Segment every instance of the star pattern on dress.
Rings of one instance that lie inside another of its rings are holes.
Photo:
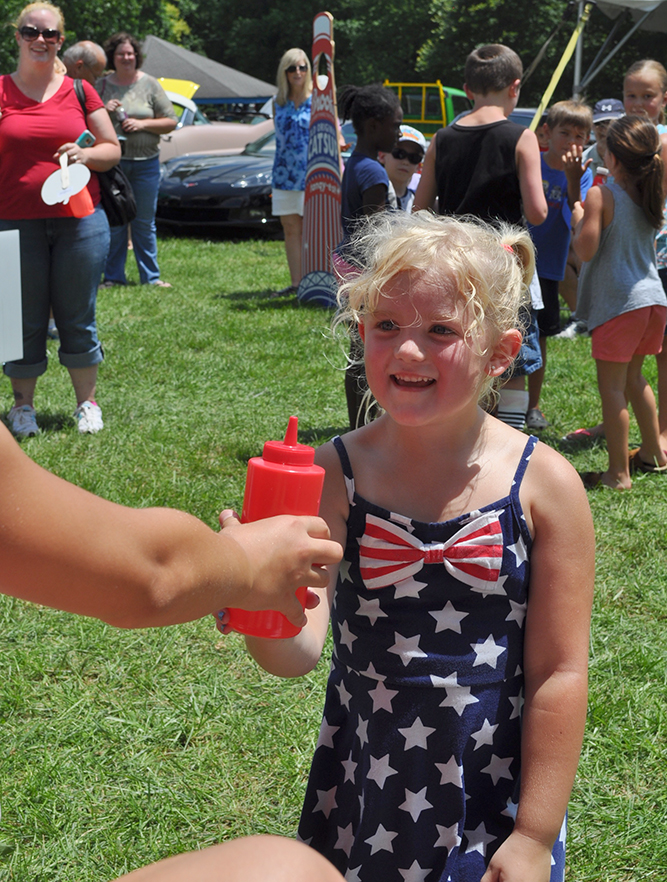
[[[362,746],[366,743],[368,743],[368,737],[367,732],[368,724],[368,720],[363,720],[360,715],[358,718],[358,723],[356,731],[356,734],[359,738],[360,742]]]
[[[521,535],[519,535],[516,542],[512,545],[508,545],[507,549],[515,555],[516,566],[517,568],[524,564],[528,559],[528,555],[526,545]]]
[[[302,837],[337,865],[349,882],[375,882],[392,872],[398,882],[416,882],[479,879],[480,869],[511,831],[520,774],[521,707],[523,702],[522,635],[526,620],[531,540],[521,509],[519,490],[527,459],[524,452],[513,491],[497,503],[442,523],[424,523],[397,516],[357,495],[348,515],[347,555],[351,566],[340,574],[332,611],[334,653],[324,715],[323,749],[316,752],[299,830]],[[553,882],[563,882],[564,846],[560,839],[554,848]],[[341,455],[345,477],[352,472]],[[537,441],[532,437],[525,445],[529,451]]]
[[[404,666],[406,666],[415,658],[428,658],[427,654],[419,648],[420,635],[416,635],[412,637],[406,637],[395,631],[394,636],[395,642],[393,646],[388,649],[388,652],[398,655],[401,659]]]
[[[352,753],[351,750],[349,756],[347,760],[342,760],[342,765],[345,770],[345,775],[343,783],[350,781],[354,783],[355,777],[355,773],[358,763],[352,759]]]
[[[495,670],[497,666],[497,661],[500,655],[506,651],[506,647],[495,643],[493,635],[489,635],[483,643],[470,644],[476,656],[473,666],[487,665]]]
[[[405,882],[424,882],[431,871],[431,868],[422,868],[416,859],[408,869],[399,869],[398,871]]]
[[[349,858],[353,843],[354,843],[354,831],[352,821],[345,827],[337,826],[337,839],[334,848],[343,850]]]
[[[455,756],[453,754],[446,763],[435,763],[436,768],[440,771],[441,775],[440,785],[448,784],[448,783],[462,789],[463,785],[463,766],[458,763]]]
[[[387,614],[380,609],[380,602],[378,598],[368,599],[361,597],[359,599],[359,608],[356,615],[368,617],[371,625],[374,625],[379,617],[386,618]]]
[[[493,753],[489,764],[480,771],[490,775],[495,786],[502,777],[513,781],[513,776],[509,771],[509,767],[512,763],[515,757],[509,757],[503,758],[499,757]]]
[[[434,686],[441,686],[445,688],[447,696],[441,703],[439,707],[452,707],[460,717],[468,705],[474,704],[479,702],[478,698],[471,694],[471,687],[458,685],[458,672],[453,672],[453,674],[446,678],[441,678],[431,675],[431,679]]]
[[[350,573],[351,562],[343,557],[339,565],[339,577],[342,583],[347,581],[352,582],[353,580]]]
[[[509,622],[514,621],[522,628],[524,623],[527,607],[527,602],[518,603],[510,599],[510,605],[511,609],[510,613],[506,616],[505,621]]]
[[[444,847],[448,849],[448,855],[453,849],[461,844],[462,839],[458,832],[458,823],[447,826],[436,824],[436,829],[438,833],[438,838],[434,844],[434,848]]]
[[[417,598],[420,596],[420,592],[427,587],[428,583],[416,580],[412,577],[411,577],[398,581],[395,585],[394,599],[398,599],[406,597]]]
[[[491,725],[488,719],[485,718],[483,725],[478,731],[471,733],[471,738],[475,739],[475,751],[484,745],[493,745],[493,735],[498,728],[499,724]]]
[[[347,647],[348,651],[352,652],[352,644],[359,638],[350,631],[347,621],[342,621],[340,628],[340,643]]]
[[[461,621],[470,614],[466,612],[460,612],[455,609],[451,601],[447,601],[446,605],[442,610],[436,611],[429,611],[429,613],[436,621],[435,633],[439,633],[446,630],[450,630],[461,635]]]
[[[412,819],[416,822],[423,811],[434,807],[426,798],[427,787],[425,785],[419,792],[413,792],[406,788],[405,791],[405,801],[399,805],[399,809],[407,812],[411,815]]]
[[[374,835],[365,840],[366,843],[371,845],[371,855],[384,850],[393,853],[394,849],[392,843],[399,833],[388,830],[380,823]]]
[[[325,791],[321,790],[316,790],[317,798],[317,802],[312,812],[322,811],[328,819],[332,810],[338,807],[335,797],[336,796],[337,786],[333,786],[330,790]]]
[[[328,724],[326,718],[323,718],[318,739],[317,747],[324,747],[333,748],[333,736],[341,727]]]
[[[387,778],[398,773],[396,769],[391,768],[389,764],[389,754],[380,758],[370,757],[370,769],[367,774],[367,779],[374,781],[382,791]]]
[[[428,727],[423,724],[419,716],[416,718],[410,727],[402,728],[398,728],[398,732],[405,738],[405,743],[404,750],[406,751],[414,747],[420,747],[427,750],[427,740],[429,735],[437,730],[433,727]]]
[[[398,694],[398,690],[392,690],[387,688],[382,681],[378,681],[377,686],[369,692],[373,702],[373,713],[376,713],[378,710],[383,709],[391,713],[392,711],[392,699]]]
[[[466,854],[474,851],[478,852],[484,857],[486,853],[486,846],[499,837],[487,833],[485,822],[482,821],[474,830],[464,830],[464,834],[467,840]]]
[[[347,690],[343,681],[335,686],[339,694],[341,706],[343,706],[349,711],[350,707],[349,703],[351,698],[352,698],[352,694]]]

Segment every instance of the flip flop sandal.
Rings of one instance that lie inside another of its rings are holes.
[[[667,464],[662,466],[642,460],[639,454],[639,449],[636,450],[629,455],[629,470],[631,474],[639,472],[648,473],[662,473],[667,472]],[[667,456],[667,451],[664,452]]]
[[[586,428],[580,428],[565,435],[562,439],[563,442],[578,443],[587,442],[595,440],[597,438],[604,438],[604,433],[601,434],[592,432]]]

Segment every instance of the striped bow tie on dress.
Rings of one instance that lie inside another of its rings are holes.
[[[443,564],[449,573],[466,584],[485,593],[494,593],[499,579],[503,552],[503,540],[498,511],[493,511],[474,518],[445,543],[435,543],[423,544],[402,526],[381,519],[371,514],[367,515],[365,532],[360,542],[360,566],[362,578],[367,589],[383,588],[415,575],[426,564]]]

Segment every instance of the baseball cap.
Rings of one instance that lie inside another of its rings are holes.
[[[598,101],[595,105],[593,111],[593,124],[598,123],[603,121],[619,119],[625,115],[624,105],[620,100],[608,98]]]
[[[426,141],[424,136],[420,131],[413,127],[408,125],[400,125],[400,134],[398,140],[399,142],[404,141],[411,141],[418,144],[424,152],[426,149]]]

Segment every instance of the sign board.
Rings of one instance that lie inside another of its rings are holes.
[[[19,231],[13,230],[0,232],[0,265],[3,277],[0,286],[0,362],[14,361],[23,358],[22,306],[21,301],[20,259]]]

